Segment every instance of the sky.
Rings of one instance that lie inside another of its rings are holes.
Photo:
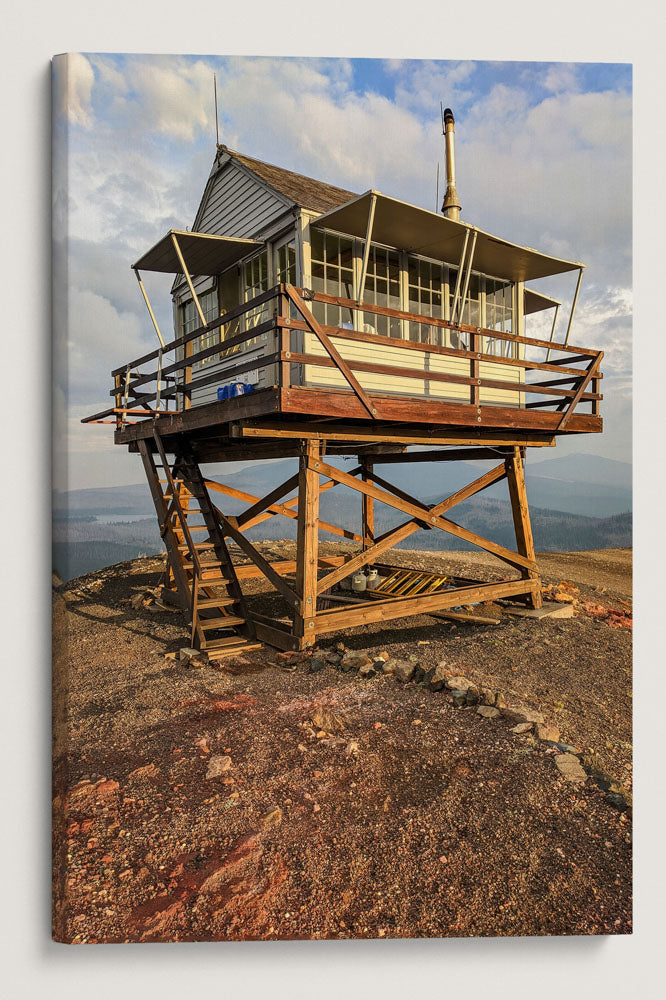
[[[213,73],[217,74],[220,141],[247,154],[361,193],[371,188],[434,210],[437,163],[443,164],[440,100],[456,114],[456,180],[464,220],[498,236],[587,265],[570,341],[604,350],[604,433],[559,442],[557,457],[575,450],[631,462],[632,210],[632,72],[629,64],[443,61],[197,56],[72,54],[56,65],[54,80],[54,370],[55,487],[69,489],[135,483],[142,479],[139,458],[112,444],[112,426],[80,425],[80,417],[108,406],[111,369],[158,345],[130,264],[169,229],[191,227],[215,152]],[[163,331],[171,327],[170,279],[155,275],[144,276]],[[569,304],[575,286],[575,273],[533,284]],[[568,314],[563,306],[556,335],[565,333]],[[536,323],[529,328],[532,335],[549,334]]]

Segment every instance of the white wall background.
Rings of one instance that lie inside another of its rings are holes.
[[[3,547],[0,610],[2,615],[3,707],[0,741],[3,777],[1,987],[10,998],[254,996],[327,998],[430,995],[559,998],[650,998],[663,996],[664,809],[663,754],[663,586],[656,577],[664,563],[662,505],[666,482],[656,436],[665,426],[655,396],[655,361],[649,357],[663,331],[663,257],[657,242],[664,217],[663,59],[661,47],[666,27],[661,6],[647,0],[626,4],[561,0],[550,6],[524,2],[457,4],[454,9],[426,0],[417,5],[339,1],[322,9],[300,2],[231,4],[210,0],[182,5],[160,0],[68,0],[46,5],[29,0],[3,14],[2,97],[4,150],[0,162],[5,195],[0,257],[8,303],[3,312]],[[197,52],[203,48],[238,54],[306,54],[433,58],[605,60],[635,62],[636,208],[636,431],[637,489],[636,524],[638,618],[636,672],[636,931],[632,938],[149,946],[68,948],[51,944],[49,936],[49,515],[50,456],[49,285],[49,57],[59,51]],[[29,546],[17,543],[29,534]]]

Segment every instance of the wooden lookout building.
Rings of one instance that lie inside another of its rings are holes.
[[[553,446],[559,435],[601,432],[601,351],[569,343],[583,266],[514,244],[461,220],[455,181],[452,114],[446,110],[447,189],[440,214],[371,190],[359,195],[219,147],[191,230],[171,230],[133,265],[160,344],[145,356],[121,364],[112,372],[111,405],[86,421],[115,423],[115,443],[141,455],[168,555],[163,590],[191,619],[193,645],[223,656],[262,641],[284,649],[308,649],[325,633],[497,599],[541,606],[541,583],[534,551],[524,479],[525,448]],[[506,565],[507,577],[492,583],[452,576],[401,572],[386,559],[390,549],[421,528],[438,529],[490,552]],[[376,473],[375,464],[488,460],[489,471],[435,504],[425,503]],[[461,526],[447,516],[456,505],[506,478],[515,527],[516,547],[510,550]],[[208,463],[256,462],[285,457],[298,458],[298,471],[263,498],[244,493],[204,474]],[[246,530],[273,516],[297,520],[297,559],[271,563],[247,537]],[[357,493],[362,514],[360,532],[319,518],[319,495],[341,483]],[[140,275],[149,271],[173,273],[174,335],[162,336]],[[568,271],[577,276],[565,337],[553,340],[559,303],[529,287],[531,281]],[[241,584],[251,576],[263,576],[278,594],[281,609],[272,619],[250,611]],[[320,530],[357,543],[351,555],[323,558],[318,550]],[[403,522],[380,535],[375,532],[374,503],[383,503],[405,515]],[[554,313],[550,339],[529,338],[529,316],[548,309]],[[225,514],[221,500],[226,494],[248,504],[241,515]],[[352,574],[372,576],[373,586],[342,589]],[[342,472],[334,456],[355,455],[356,467]],[[231,560],[229,542],[245,559]]]

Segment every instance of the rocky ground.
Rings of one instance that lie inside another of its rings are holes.
[[[71,942],[624,933],[631,932],[631,551],[625,550],[540,555],[545,582],[574,615],[537,622],[511,616],[497,606],[475,609],[500,625],[470,625],[422,616],[325,637],[314,657],[280,655],[268,648],[232,661],[179,658],[188,633],[180,616],[141,598],[158,583],[162,561],[145,558],[93,574],[54,590],[54,935]],[[484,554],[391,552],[391,562],[492,580],[497,564]],[[255,609],[273,608],[273,599],[257,581],[246,586]],[[288,542],[265,546],[277,559],[290,554]]]

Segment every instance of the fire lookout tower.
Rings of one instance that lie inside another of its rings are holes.
[[[601,352],[568,343],[584,266],[499,239],[461,220],[455,181],[452,113],[446,109],[447,188],[441,215],[370,190],[361,196],[218,146],[192,231],[172,230],[133,265],[161,346],[111,372],[113,405],[85,421],[115,423],[115,443],[141,455],[167,552],[163,596],[181,606],[191,620],[193,645],[221,656],[263,642],[285,649],[310,648],[324,633],[497,599],[541,607],[541,584],[534,550],[524,478],[525,448],[552,446],[560,434],[601,433]],[[491,583],[448,575],[413,574],[405,587],[395,567],[381,560],[390,549],[423,527],[440,530],[478,546],[506,564],[510,576]],[[492,467],[468,485],[431,506],[376,473],[374,465],[488,460]],[[516,550],[508,549],[461,526],[447,516],[456,505],[506,478],[515,526]],[[256,462],[285,457],[298,458],[298,472],[261,498],[206,477],[201,468],[209,463]],[[297,520],[296,560],[269,561],[247,537],[247,529],[275,516]],[[319,519],[319,495],[341,483],[358,494],[362,513],[360,532]],[[146,271],[173,273],[174,339],[164,341],[140,275]],[[553,340],[559,302],[526,286],[527,282],[566,272],[578,273],[565,339]],[[250,611],[241,584],[252,576],[263,576],[277,593],[285,613],[269,618]],[[358,543],[350,556],[322,557],[319,551],[320,530]],[[405,515],[402,523],[379,535],[375,532],[374,503],[383,503]],[[550,340],[525,336],[528,316],[553,309]],[[352,575],[370,570],[379,584],[355,597],[340,587]],[[247,510],[233,517],[219,508],[219,494],[247,502]],[[337,455],[356,455],[356,467],[344,472],[334,462]],[[232,561],[228,542],[234,543],[247,561]]]

